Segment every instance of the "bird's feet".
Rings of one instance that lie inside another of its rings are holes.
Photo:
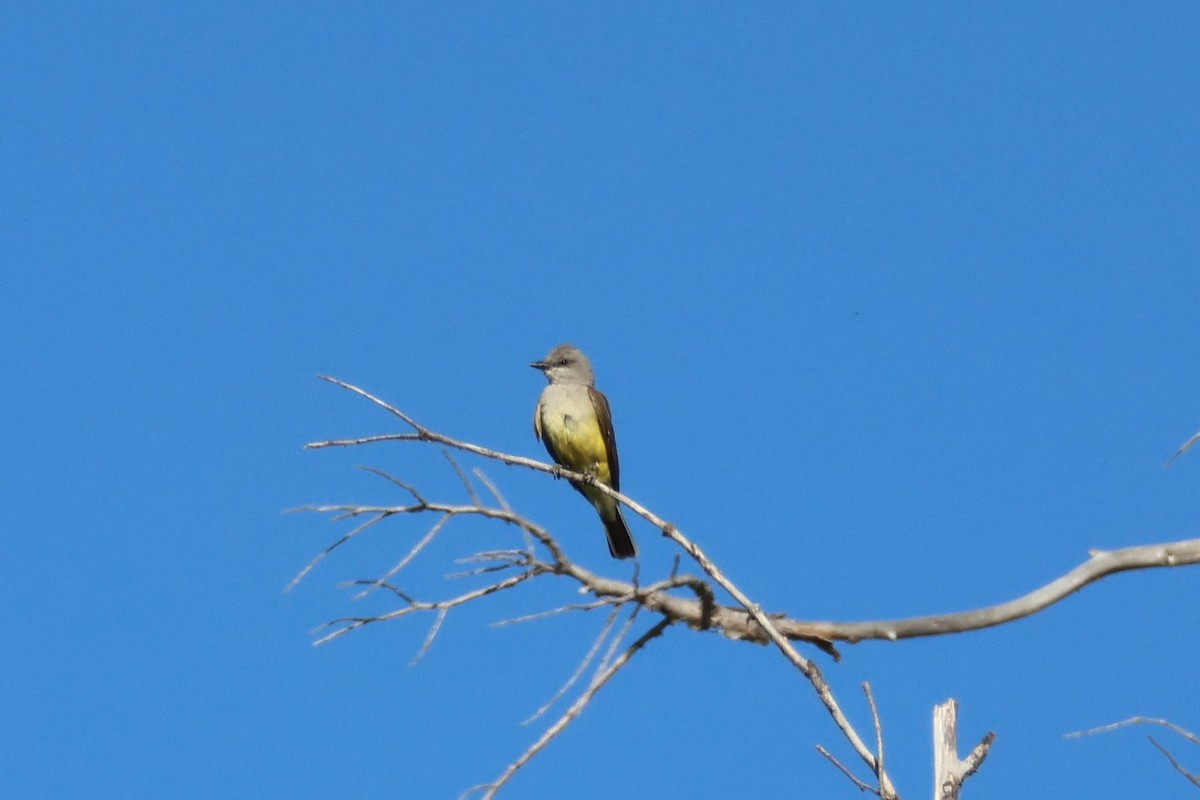
[[[598,471],[596,465],[592,465],[581,471],[584,479],[583,482],[588,485],[594,485],[598,479]]]

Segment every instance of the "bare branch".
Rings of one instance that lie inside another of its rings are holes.
[[[523,725],[528,725],[543,715],[568,692],[592,662],[614,627],[620,607],[613,607],[600,633],[586,653],[573,673],[554,695],[527,719],[522,722]]]
[[[449,607],[443,605],[438,607],[436,616],[418,652],[410,662],[410,666],[415,665],[424,657],[431,647],[435,638],[440,631],[449,611]]]
[[[1200,539],[1132,547],[1114,551],[1094,553],[1090,559],[1049,584],[1015,600],[982,609],[948,614],[866,622],[808,621],[774,615],[770,618],[777,631],[785,638],[815,644],[836,657],[836,652],[829,643],[833,641],[898,640],[948,634],[990,627],[1034,614],[1109,575],[1132,570],[1181,566],[1200,563]],[[715,628],[728,638],[759,643],[769,641],[766,632],[744,609],[669,595],[640,595],[649,610],[668,614],[696,629]],[[621,581],[602,578],[579,568],[571,571],[572,577],[581,578],[605,595],[624,595],[633,591],[632,585]],[[704,584],[700,581],[696,590],[703,591]]]
[[[416,441],[422,438],[415,434],[384,434],[348,439],[330,440],[305,444],[303,449],[319,449],[337,446],[351,446],[390,441]]]
[[[565,606],[550,613],[566,609],[633,606],[627,629],[641,607],[660,615],[660,622],[608,665],[624,633],[617,635],[599,666],[597,680],[555,724],[493,784],[484,788],[488,798],[579,713],[599,687],[644,643],[678,621],[700,630],[717,630],[729,638],[773,644],[807,680],[845,738],[876,777],[880,798],[898,797],[885,768],[882,727],[870,686],[864,686],[874,723],[875,751],[871,750],[843,712],[817,665],[794,649],[792,641],[809,641],[837,658],[833,641],[894,640],[985,628],[1034,614],[1105,576],[1124,571],[1200,563],[1200,539],[1092,553],[1090,558],[1058,579],[1015,600],[972,611],[891,620],[858,622],[807,622],[767,613],[742,592],[683,531],[632,499],[595,480],[594,476],[456,440],[424,427],[403,412],[363,390],[333,378],[321,378],[370,400],[412,427],[412,433],[310,443],[311,448],[393,441],[423,441],[584,483],[624,505],[656,527],[697,563],[706,575],[736,602],[736,606],[717,605],[712,585],[698,577],[680,576],[646,587],[602,577],[571,562],[551,534],[513,512],[494,485],[478,469],[474,472],[503,508],[485,508],[471,481],[447,451],[442,451],[462,480],[473,504],[468,507],[429,503],[406,484],[396,481],[416,498],[417,505],[395,507],[327,506],[314,509],[350,517],[367,514],[374,517],[338,541],[297,576],[298,580],[332,549],[386,516],[413,513],[473,514],[515,525],[526,535],[526,550],[490,554],[496,560],[471,572],[477,574],[508,569],[521,570],[517,575],[448,600],[425,603],[406,598],[406,606],[382,616],[335,621],[345,626],[320,640],[326,641],[360,626],[420,611],[437,611],[437,617],[421,653],[427,649],[450,608],[513,586],[538,574],[552,574],[573,580],[597,599],[595,603]],[[990,733],[965,759],[959,760],[952,746],[939,769],[939,797],[956,798],[962,782],[981,766],[994,738]],[[954,736],[956,708],[951,701],[935,710],[941,736]],[[439,529],[436,525],[399,564],[373,584],[381,587],[419,552]],[[542,545],[551,557],[545,561],[536,554],[533,540]],[[671,590],[688,588],[695,597],[680,597]],[[1181,452],[1200,439],[1199,433]],[[596,655],[585,656],[585,666]]]
[[[817,744],[816,748],[818,752],[828,760],[862,791],[880,796],[880,791],[861,780],[856,776],[824,747]]]
[[[1090,558],[1061,577],[1042,587],[1014,600],[977,610],[893,620],[862,622],[820,622],[804,623],[804,631],[810,635],[830,640],[854,643],[869,639],[895,640],[955,633],[995,626],[1034,614],[1062,600],[1086,586],[1109,575],[1134,570],[1200,564],[1200,538],[1175,542],[1130,547],[1112,551],[1093,551]]]
[[[1120,728],[1137,725],[1157,725],[1168,729],[1185,739],[1194,744],[1200,745],[1200,739],[1197,735],[1166,719],[1136,716],[1124,720],[1085,730],[1066,734],[1064,738],[1080,738],[1086,736],[1114,731]],[[1191,782],[1194,786],[1200,787],[1200,776],[1185,769],[1171,753],[1152,736],[1147,736],[1150,741],[1168,760],[1172,767]]]
[[[620,655],[616,654],[642,606],[637,600],[644,594],[660,594],[686,587],[711,606],[711,589],[693,576],[676,576],[641,589],[634,584],[623,584],[620,591],[604,593],[601,579],[573,564],[550,534],[532,522],[516,514],[509,508],[486,508],[477,494],[472,493],[473,505],[466,506],[429,502],[413,491],[417,505],[388,507],[341,505],[320,506],[309,509],[335,515],[339,518],[373,515],[369,525],[387,516],[435,514],[439,517],[425,534],[394,567],[377,579],[356,581],[352,584],[366,587],[356,598],[375,588],[387,588],[405,605],[385,614],[335,620],[328,625],[337,628],[314,643],[320,645],[360,627],[422,612],[435,612],[434,620],[413,662],[419,661],[430,648],[452,608],[514,587],[539,574],[556,574],[571,577],[596,594],[596,601],[582,608],[612,607],[603,631],[566,683],[531,719],[537,719],[570,689],[598,656],[606,640],[610,642],[596,669],[596,674],[583,694],[491,787],[484,787],[489,798],[578,715],[595,694],[642,646],[676,621],[666,616]],[[453,517],[478,516],[515,525],[550,551],[550,561],[541,560],[532,550],[503,550],[477,554],[463,560],[480,565],[461,574],[468,577],[506,570],[518,570],[517,574],[451,598],[434,601],[417,600],[389,582],[425,548]],[[620,630],[609,639],[621,608],[628,604],[633,609]],[[481,478],[501,504],[505,501],[492,483]],[[468,487],[463,470],[455,469]],[[348,539],[349,535],[340,538],[334,547]],[[361,524],[350,536],[364,528]]]
[[[413,434],[395,434],[349,439],[314,442],[305,445],[305,449],[318,449],[334,446],[348,446],[386,441],[420,441],[436,443],[499,461],[581,481],[590,481],[589,476],[567,470],[532,459],[503,453],[469,443],[455,440],[424,427],[403,412],[364,390],[330,376],[318,375],[321,379],[364,397],[402,420],[415,430]]]
[[[1161,718],[1154,718],[1142,716],[1135,716],[1120,721],[1089,729],[1066,734],[1063,738],[1080,738],[1086,736],[1113,731],[1125,727],[1136,725],[1156,725],[1167,728],[1196,745],[1200,746],[1200,737],[1195,734],[1168,720]]]
[[[934,800],[959,800],[962,784],[978,770],[986,758],[995,737],[994,732],[989,732],[965,759],[959,759],[957,753],[957,717],[958,703],[953,697],[935,707],[933,719],[934,755]]]
[[[293,579],[288,588],[296,584],[332,551],[367,528],[387,517],[428,513],[443,514],[450,517],[474,515],[511,524],[526,530],[547,547],[555,558],[562,557],[562,552],[556,541],[545,530],[528,520],[510,511],[476,505],[461,505],[441,503],[432,503],[422,500],[419,504],[407,506],[327,505],[304,507],[298,510],[335,515],[334,519],[350,518],[372,514],[372,519],[341,537],[315,558]],[[527,554],[520,551],[514,551],[521,559],[528,560]],[[496,554],[486,554],[489,559]]]
[[[365,596],[375,589],[387,582],[398,573],[418,555],[437,535],[451,518],[451,515],[444,514],[434,523],[424,537],[417,542],[402,559],[386,572],[372,584],[355,595],[352,599],[357,600]]]
[[[361,466],[360,464],[359,469],[382,478],[400,487],[412,495],[419,505],[425,505],[425,499],[414,487],[403,481],[379,469],[369,466]]]
[[[869,791],[884,800],[899,800],[899,796],[886,771],[884,752],[883,734],[881,720],[871,687],[868,682],[863,682],[862,687],[870,709],[874,728],[876,747],[872,760],[867,762],[874,775],[877,787],[870,786],[853,775],[849,769],[830,754],[824,747],[818,746],[818,750],[863,791]]]
[[[499,582],[471,591],[450,599],[432,602],[409,600],[406,606],[381,615],[365,617],[347,617],[333,620],[322,627],[342,626],[315,641],[313,645],[321,645],[359,628],[372,624],[399,618],[418,612],[435,611],[440,615],[452,608],[513,587],[538,574],[536,570],[528,570]],[[431,641],[440,626],[438,622],[427,639],[427,643]],[[422,653],[429,648],[427,644],[422,647]]]
[[[628,617],[623,625],[611,641],[607,650],[601,659],[598,665],[598,672],[602,673],[611,665],[621,643],[625,638],[632,627],[636,619],[641,608],[639,605],[633,604]]]
[[[870,684],[864,681],[862,686],[870,708],[876,739],[876,756],[875,765],[876,777],[879,784],[879,794],[882,800],[892,800],[897,797],[896,790],[891,784],[886,771],[884,745],[881,720]]]
[[[1151,743],[1166,757],[1173,768],[1191,782],[1195,787],[1200,787],[1200,777],[1184,768],[1171,753],[1152,736],[1148,736]]]
[[[634,500],[587,476],[561,467],[459,441],[427,429],[397,409],[365,391],[336,379],[321,375],[322,379],[369,399],[412,426],[417,433],[402,436],[404,440],[433,442],[505,463],[592,484],[595,489],[614,498],[651,523],[681,547],[743,607],[739,610],[723,606],[713,608],[711,623],[730,638],[763,643],[775,641],[766,628],[772,625],[783,639],[806,641],[836,655],[831,643],[835,641],[895,640],[947,634],[986,628],[1034,614],[1062,600],[1087,585],[1109,575],[1131,570],[1200,564],[1200,539],[1093,552],[1090,559],[1056,580],[1015,600],[976,610],[889,620],[853,622],[831,621],[803,621],[772,615],[769,619],[722,575],[714,574],[715,564],[676,528]],[[672,603],[679,619],[704,630],[698,608],[684,609]],[[331,443],[312,443],[308,447],[326,446]],[[353,443],[358,440],[343,440],[335,444]]]
[[[592,684],[555,724],[486,790],[485,797],[492,797],[517,771],[575,718],[596,693],[637,650],[676,621],[667,614],[653,627],[613,661],[618,644],[635,619],[640,606],[650,607],[648,597],[658,597],[665,606],[671,596],[667,589],[687,584],[699,598],[692,602],[699,608],[697,626],[706,630],[715,618],[712,590],[696,578],[676,577],[648,591],[638,588],[636,576],[631,591],[605,591],[602,580],[568,561],[561,548],[548,533],[506,509],[485,508],[470,482],[449,453],[444,454],[461,478],[473,503],[469,511],[460,507],[451,509],[422,501],[416,506],[385,510],[391,514],[424,512],[442,509],[448,517],[462,513],[473,513],[514,523],[539,541],[552,554],[552,565],[539,562],[530,548],[526,570],[503,581],[448,600],[430,603],[409,600],[406,606],[384,615],[335,621],[344,626],[318,641],[324,642],[362,626],[419,611],[436,610],[438,615],[418,656],[426,652],[451,607],[512,587],[534,575],[549,572],[574,578],[600,598],[621,598],[621,602],[636,601],[624,629],[615,637],[600,664],[598,674]],[[690,555],[713,580],[734,598],[771,641],[808,680],[846,738],[879,779],[882,793],[890,800],[896,795],[879,759],[873,756],[839,707],[817,666],[799,653],[775,627],[765,613],[724,576],[711,560],[676,528],[633,501],[613,491],[592,476],[493,451],[436,434],[384,401],[358,388],[332,378],[324,378],[380,405],[414,429],[411,439],[432,442],[514,464],[569,477],[608,493],[656,526]],[[355,515],[369,512],[367,507],[324,507],[317,510]],[[425,545],[420,541],[403,561],[377,584],[381,585]],[[348,443],[344,441],[310,444],[313,448]],[[424,541],[431,539],[441,528],[435,525]],[[831,652],[833,647],[827,642],[821,643]],[[399,434],[392,439],[407,438]]]
[[[318,375],[319,379],[332,383],[359,395],[369,400],[402,420],[416,431],[417,435],[421,436],[427,432],[425,428],[417,423],[407,415],[379,398],[357,387],[330,376]]]
[[[636,502],[589,476],[521,457],[514,456],[452,439],[422,426],[406,414],[364,390],[330,377],[320,377],[368,399],[401,419],[416,431],[412,438],[437,443],[515,465],[519,465],[586,483],[624,503],[632,510],[659,528],[696,560],[703,570],[738,602],[791,663],[806,676],[838,726],[864,761],[876,772],[877,766],[874,757],[841,710],[816,665],[798,653],[789,642],[775,627],[767,615],[718,570],[713,562],[675,527]],[[310,447],[328,446],[328,443],[313,443]]]
[[[566,605],[551,609],[502,620],[492,623],[492,627],[500,627],[534,621],[573,611],[588,611],[606,607],[616,607],[620,602],[613,599],[605,599],[586,603]]]
[[[479,508],[483,505],[479,496],[469,478],[461,468],[457,461],[448,451],[443,449],[442,454],[459,478],[473,504]]]
[[[503,510],[511,512],[512,509],[498,488],[480,468],[476,468],[471,471],[486,487],[495,499],[498,504]]]
[[[496,781],[491,784],[473,787],[460,796],[464,798],[476,792],[482,791],[481,800],[489,800],[526,764],[552,740],[564,730],[573,720],[577,718],[595,695],[636,653],[650,641],[660,635],[672,624],[670,620],[663,618],[635,641],[605,669],[597,675],[588,687],[564,714],[539,737],[517,760],[510,764]]]
[[[437,618],[417,657],[425,654],[451,607],[515,585],[536,574],[553,573],[573,579],[598,599],[595,603],[578,606],[583,609],[632,603],[663,615],[666,622],[682,621],[699,630],[717,629],[728,637],[761,642],[767,631],[744,610],[714,604],[711,586],[692,576],[679,576],[640,588],[631,583],[601,577],[569,561],[555,540],[544,530],[510,511],[476,506],[453,506],[427,502],[420,506],[397,507],[327,506],[319,510],[349,516],[373,513],[372,521],[405,513],[474,514],[518,525],[553,552],[551,562],[532,561],[525,551],[498,551],[487,556],[504,558],[504,564],[484,566],[473,572],[518,567],[529,570],[498,584],[439,603],[421,603],[409,600],[406,607],[378,617],[340,620],[347,625],[319,640],[320,644],[366,624],[391,619],[421,610],[437,611]],[[897,796],[884,767],[881,730],[873,696],[869,695],[876,736],[876,751],[873,755],[842,713],[815,664],[803,660],[810,671],[805,673],[840,729],[879,782],[880,790],[871,790],[883,798]],[[1099,575],[1133,568],[1134,558],[1151,554],[1155,567],[1184,561],[1187,555],[1175,545],[1159,545],[1095,555],[1084,567],[1108,556],[1108,564],[1079,585],[1098,579]],[[830,632],[820,626],[830,623],[809,623],[775,617],[770,620],[777,628],[777,634],[805,638]],[[984,760],[993,738],[989,734],[961,764],[959,783],[943,784],[955,787],[972,774]],[[699,599],[675,596],[669,590],[688,587]],[[913,635],[917,634],[898,625],[896,630]],[[943,627],[934,625],[934,633],[948,632]],[[912,627],[920,618],[906,622]]]
[[[340,538],[315,557],[298,573],[293,578],[284,589],[285,592],[289,591],[296,585],[326,557],[334,550],[363,531],[386,518],[393,512],[389,510],[375,511],[375,517],[361,524]],[[311,510],[321,510],[319,507]]]
[[[1197,432],[1174,453],[1163,465],[1163,469],[1169,468],[1173,462],[1193,447],[1200,439],[1200,432]]]
[[[840,707],[817,665],[800,654],[777,628],[771,619],[719,570],[703,551],[674,526],[629,500],[629,505],[643,517],[660,527],[664,534],[688,553],[711,578],[736,600],[789,662],[805,676],[836,725],[869,769],[879,777],[881,791],[892,786],[889,778]]]

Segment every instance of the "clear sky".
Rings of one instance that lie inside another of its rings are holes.
[[[762,605],[803,618],[855,620],[949,611],[1007,600],[1054,578],[1099,549],[1200,536],[1200,455],[1159,467],[1200,424],[1200,9],[1194,4],[781,4],[39,3],[10,4],[0,31],[0,351],[4,368],[0,604],[8,617],[1,667],[0,797],[452,797],[496,776],[541,730],[520,725],[569,675],[603,623],[595,613],[493,629],[489,622],[562,604],[569,587],[547,581],[452,615],[425,661],[410,669],[428,621],[394,621],[313,649],[311,629],[336,616],[388,607],[381,597],[355,603],[339,583],[386,570],[425,529],[405,520],[377,528],[284,593],[291,576],[347,528],[283,510],[314,502],[400,503],[402,494],[353,466],[381,467],[449,501],[464,495],[438,451],[409,444],[305,453],[306,441],[397,430],[385,413],[313,377],[330,373],[382,395],[436,429],[506,451],[544,458],[530,421],[543,378],[525,365],[565,340],[588,352],[615,413],[625,492],[677,523]],[[869,724],[857,684],[871,680],[883,714],[893,775],[906,798],[930,794],[932,705],[958,697],[964,744],[996,730],[992,755],[967,797],[1181,797],[1192,791],[1137,730],[1073,741],[1062,734],[1141,713],[1200,729],[1200,570],[1117,575],[1030,620],[954,638],[845,646],[841,665],[816,656],[854,719]],[[635,659],[580,720],[512,783],[506,797],[858,797],[813,747],[851,756],[809,688],[773,651],[674,628]],[[596,516],[566,485],[523,470],[483,465],[517,509],[552,528],[582,564],[627,579],[630,567],[608,560]],[[451,526],[403,584],[428,595],[459,589],[441,580],[456,557],[517,541],[509,530]],[[637,519],[644,578],[666,574],[674,551]],[[1194,769],[1200,754],[1166,738]]]

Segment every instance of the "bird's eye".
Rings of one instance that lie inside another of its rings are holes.
[[[558,363],[563,366],[567,365],[569,363],[569,359],[565,358],[562,358]]]

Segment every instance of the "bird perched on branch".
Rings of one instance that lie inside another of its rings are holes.
[[[608,401],[594,386],[594,373],[590,362],[582,352],[570,344],[560,344],[541,361],[532,362],[530,366],[543,372],[550,383],[539,397],[534,420],[535,433],[556,463],[570,470],[594,476],[595,480],[619,491],[619,465],[614,431]],[[637,556],[637,550],[617,501],[588,483],[572,480],[571,484],[595,507],[605,527],[610,553],[614,558],[621,559]]]

